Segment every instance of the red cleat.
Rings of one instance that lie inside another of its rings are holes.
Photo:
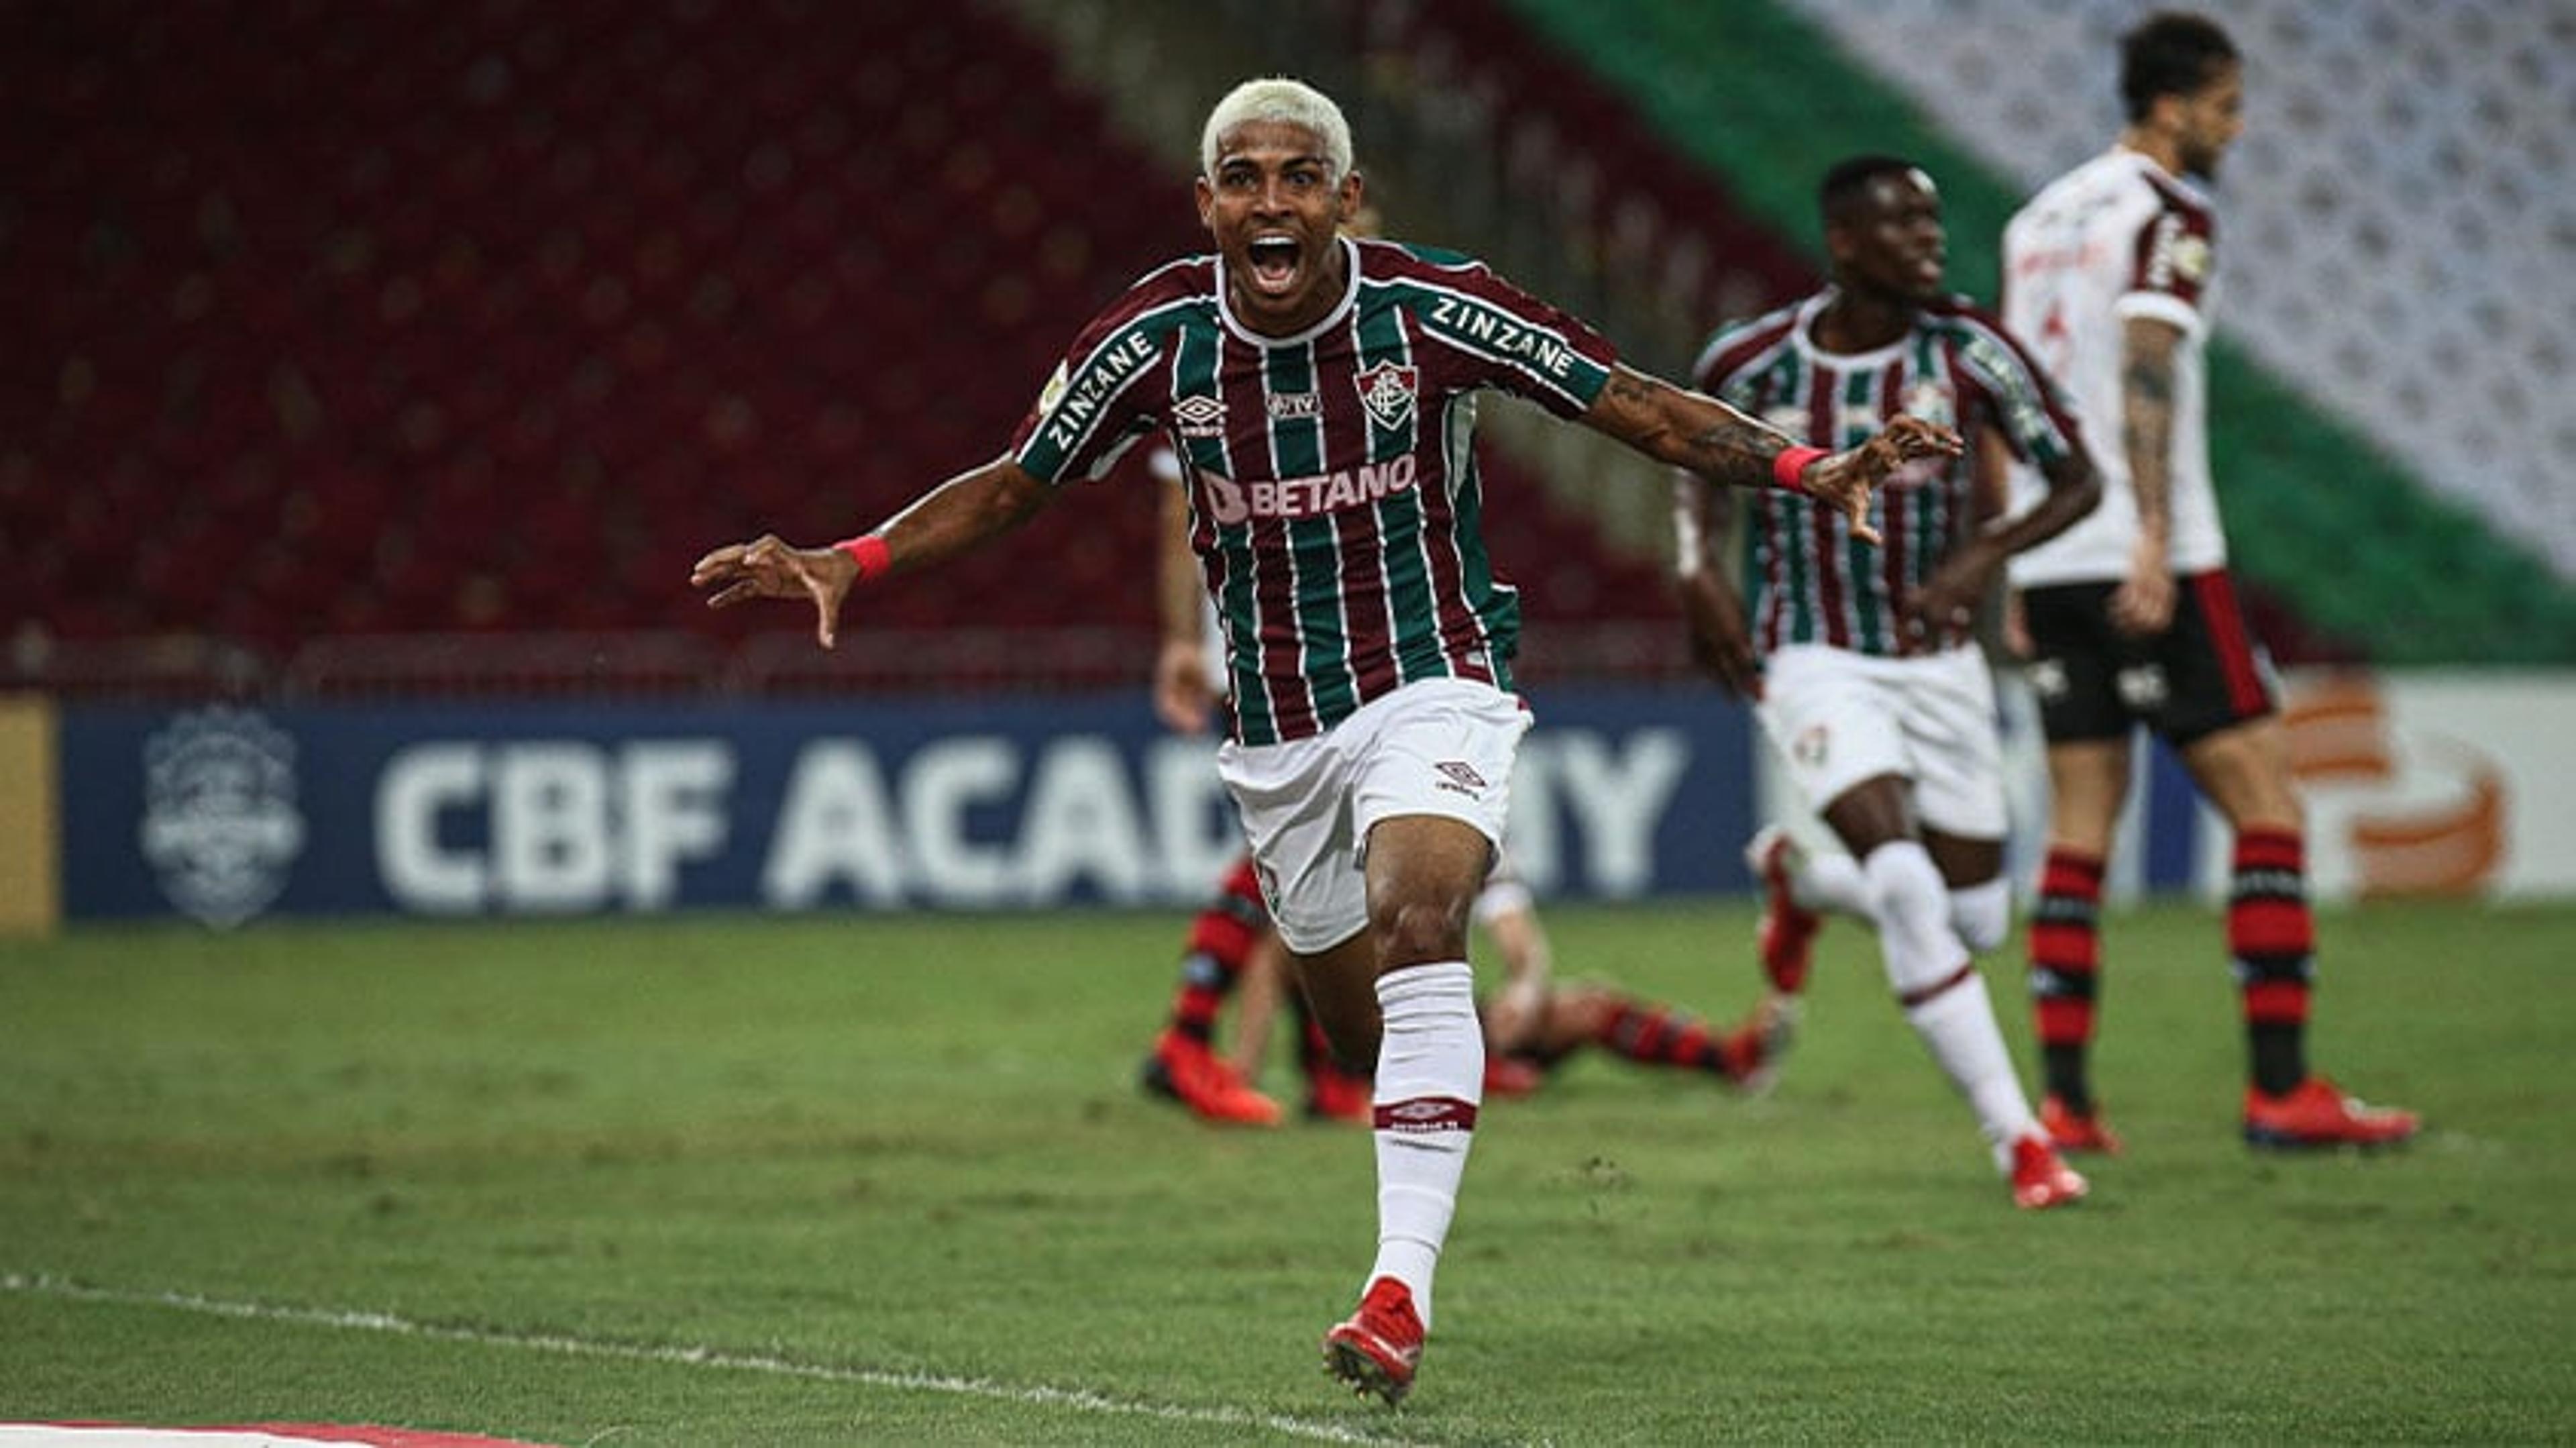
[[[2311,1075],[2290,1092],[2275,1098],[2249,1086],[2246,1096],[2244,1134],[2248,1144],[2267,1148],[2290,1149],[2351,1145],[2368,1147],[2402,1142],[2414,1136],[2420,1127],[2420,1116],[2410,1111],[2370,1107],[2357,1099],[2343,1095],[2328,1079]]]
[[[1356,1313],[1327,1333],[1322,1344],[1326,1371],[1361,1396],[1373,1394],[1390,1407],[1397,1406],[1410,1390],[1423,1349],[1424,1329],[1407,1288],[1393,1277],[1379,1277],[1370,1284]]]
[[[2120,1155],[2123,1149],[2122,1143],[2102,1119],[2098,1108],[2078,1113],[2054,1092],[2044,1098],[2039,1114],[2040,1122],[2053,1148],[2063,1153],[2096,1153],[2108,1156]]]
[[[1167,1029],[1140,1071],[1140,1083],[1145,1090],[1180,1102],[1202,1119],[1219,1124],[1276,1126],[1284,1113],[1275,1101],[1246,1085],[1205,1043]]]
[[[1542,1067],[1524,1058],[1488,1052],[1483,1075],[1483,1095],[1488,1099],[1507,1099],[1525,1097],[1535,1093],[1545,1083],[1546,1073]]]
[[[1304,1113],[1311,1120],[1369,1123],[1374,1119],[1372,1083],[1365,1077],[1349,1073],[1329,1064],[1318,1064],[1309,1069],[1309,1091]]]
[[[1781,1064],[1794,1040],[1801,1005],[1795,996],[1775,993],[1764,998],[1745,1022],[1721,1041],[1720,1052],[1730,1083],[1747,1094],[1764,1094],[1775,1084]]]
[[[2076,1203],[2088,1195],[2089,1183],[2066,1165],[2054,1149],[2037,1135],[2020,1138],[2012,1146],[2011,1179],[2013,1199],[2016,1207],[2036,1211]]]
[[[1760,963],[1776,991],[1792,996],[1801,990],[1812,961],[1813,940],[1822,923],[1820,915],[1797,904],[1791,882],[1799,848],[1786,830],[1774,825],[1762,827],[1745,847],[1746,864],[1763,888],[1765,905],[1756,936]]]

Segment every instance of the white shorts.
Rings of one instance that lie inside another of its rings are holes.
[[[1531,720],[1518,698],[1476,680],[1436,679],[1408,685],[1370,702],[1321,735],[1250,748],[1228,740],[1218,751],[1219,773],[1236,803],[1274,921],[1287,948],[1304,955],[1322,952],[1360,933],[1368,921],[1362,853],[1369,831],[1380,819],[1428,814],[1461,820],[1499,846],[1508,814],[1509,780],[1518,744]]]
[[[1924,828],[1978,840],[2004,838],[2007,818],[1992,676],[1979,649],[1968,645],[1925,656],[1888,659],[1821,645],[1788,645],[1766,656],[1758,718],[1810,806],[1821,812],[1853,787],[1876,776],[1894,774],[1911,781],[1914,810]]]

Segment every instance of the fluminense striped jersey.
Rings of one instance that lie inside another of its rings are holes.
[[[1900,414],[1916,416],[1972,436],[1979,427],[1996,427],[2020,458],[2041,464],[2072,454],[2077,425],[2043,372],[1993,318],[1959,296],[1921,308],[1909,333],[1887,346],[1857,356],[1825,352],[1812,340],[1813,321],[1834,296],[1831,290],[1714,335],[1694,371],[1699,388],[1813,446],[1839,450],[1860,444]],[[1794,493],[1768,489],[1746,495],[1744,578],[1754,645],[1759,652],[1810,642],[1886,657],[1920,650],[1901,632],[1895,603],[1928,579],[1955,543],[1976,526],[1972,463],[1964,459],[1910,462],[1877,492],[1872,504],[1883,543],[1876,547],[1854,538],[1843,512]],[[1951,626],[1934,642],[1947,648],[1965,641],[1967,629]]]
[[[1195,548],[1224,633],[1235,737],[1255,745],[1312,736],[1402,684],[1432,677],[1469,677],[1506,687],[1519,629],[1516,591],[1492,572],[1481,534],[1481,494],[1471,444],[1477,392],[1500,387],[1570,418],[1585,412],[1607,382],[1616,351],[1586,324],[1527,295],[1469,258],[1382,242],[1344,239],[1350,289],[1324,321],[1295,338],[1261,337],[1230,316],[1221,257],[1186,258],[1148,275],[1085,327],[1012,441],[1015,462],[1051,485],[1099,477],[1135,439],[1161,428],[1187,466]]]

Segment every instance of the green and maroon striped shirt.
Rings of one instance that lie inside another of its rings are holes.
[[[1959,296],[1921,308],[1909,333],[1886,347],[1853,356],[1824,352],[1812,341],[1812,324],[1832,295],[1830,290],[1714,335],[1693,373],[1697,387],[1811,445],[1839,450],[1860,444],[1901,414],[1954,427],[1965,436],[1993,426],[2023,460],[2042,465],[2074,451],[2078,427],[2054,385],[1998,321]],[[1751,492],[1742,572],[1754,645],[1763,654],[1789,644],[1821,644],[1884,657],[1920,651],[1902,636],[1894,604],[1927,581],[1953,546],[1976,527],[1972,458],[1911,462],[1877,492],[1872,504],[1884,542],[1877,548],[1855,539],[1841,510],[1783,490]],[[1950,625],[1934,643],[1948,648],[1966,640],[1968,628]]]
[[[1481,533],[1483,502],[1471,443],[1477,392],[1500,387],[1570,418],[1584,413],[1607,382],[1616,351],[1588,325],[1520,291],[1472,259],[1384,242],[1345,240],[1351,288],[1327,318],[1296,338],[1261,337],[1228,315],[1220,257],[1183,259],[1148,275],[1085,327],[1012,442],[1015,462],[1049,484],[1100,477],[1136,439],[1161,429],[1185,464],[1197,554],[1224,633],[1236,739],[1255,745],[1312,736],[1400,685],[1433,677],[1469,677],[1507,688],[1520,625],[1516,590],[1493,573]]]

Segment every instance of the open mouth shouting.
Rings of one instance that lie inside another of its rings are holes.
[[[1284,298],[1296,292],[1305,251],[1304,243],[1294,235],[1274,232],[1254,236],[1246,245],[1248,279],[1254,289],[1267,297]]]

